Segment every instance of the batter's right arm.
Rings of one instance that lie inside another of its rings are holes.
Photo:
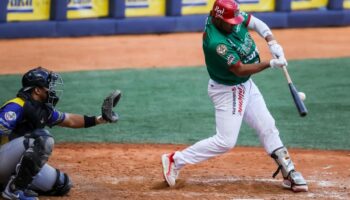
[[[284,52],[282,47],[278,43],[269,27],[264,22],[257,18],[253,16],[252,15],[247,28],[255,30],[261,37],[265,39],[268,44],[269,48],[270,51],[274,59],[275,58],[285,58]]]
[[[248,28],[253,30],[257,32],[260,36],[266,40],[269,39],[267,42],[274,39],[273,35],[269,27],[264,22],[257,18],[252,15],[251,14],[250,22],[249,20]]]

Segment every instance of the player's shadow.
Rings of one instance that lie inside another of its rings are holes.
[[[286,192],[281,185],[281,182],[276,181],[262,180],[238,180],[222,179],[215,181],[208,181],[203,179],[204,181],[197,180],[193,180],[177,179],[175,187],[169,187],[165,181],[154,183],[150,189],[155,190],[182,189],[183,188],[196,190],[196,188],[201,188],[205,191],[212,191],[210,190],[216,191],[219,189],[223,191],[235,191],[239,190],[254,191],[264,193],[276,192],[280,191],[281,193]]]
[[[176,180],[176,183],[174,187],[169,187],[169,186],[166,181],[158,182],[154,184],[151,188],[151,189],[155,190],[172,189],[180,189],[184,187],[185,187],[186,183],[186,181],[181,179],[177,179],[179,180]]]

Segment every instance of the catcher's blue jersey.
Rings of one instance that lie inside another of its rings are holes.
[[[17,97],[5,103],[0,109],[0,136],[6,136],[10,134],[15,129],[18,124],[24,120],[28,120],[24,118],[23,113],[24,109],[23,108],[25,101],[20,98]],[[65,113],[60,112],[55,109],[54,108],[52,113],[48,118],[46,122],[46,125],[51,127],[60,123],[65,119]]]

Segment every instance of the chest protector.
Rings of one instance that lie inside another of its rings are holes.
[[[44,128],[47,124],[48,120],[51,116],[53,112],[53,107],[49,104],[48,104],[33,100],[29,95],[23,92],[19,92],[17,96],[25,100],[25,102],[23,108],[23,115],[22,120],[18,122],[15,128],[10,135],[10,140],[24,135],[32,132],[36,129],[40,129]]]

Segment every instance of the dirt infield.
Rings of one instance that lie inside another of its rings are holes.
[[[280,183],[280,174],[277,180],[270,177],[276,169],[273,160],[268,157],[262,148],[248,148],[238,147],[223,155],[197,165],[187,166],[181,171],[179,184],[174,188],[168,188],[162,178],[160,160],[161,154],[186,147],[177,145],[125,144],[57,144],[50,160],[50,164],[66,172],[71,176],[75,186],[69,195],[63,198],[40,197],[44,199],[131,199],[135,200],[142,199],[243,199],[350,199],[350,151],[329,151],[289,149],[298,170],[302,171],[310,186],[310,192],[295,194],[291,191],[282,189]],[[201,46],[201,33],[196,33],[183,34],[152,35],[140,36],[120,36],[73,38],[0,40],[0,74],[13,74],[22,73],[34,66],[41,65],[57,71],[68,71],[100,69],[189,66],[198,66],[204,64]],[[275,35],[285,49],[287,58],[291,59],[349,57],[350,31],[350,26],[341,28],[331,28],[274,30]],[[269,59],[268,50],[262,39],[256,39],[263,59]]]
[[[238,147],[223,155],[197,165],[186,166],[181,172],[179,183],[175,188],[168,188],[162,178],[161,171],[160,157],[163,152],[169,152],[185,148],[185,146],[175,145],[155,145],[115,144],[61,144],[55,149],[51,164],[69,173],[75,183],[75,187],[66,199],[142,199],[146,200],[151,199],[239,199],[350,199],[350,166],[350,151],[318,151],[294,149],[290,150],[297,168],[303,172],[309,182],[310,192],[297,194],[281,188],[281,179],[280,175],[275,179],[271,178],[272,173],[276,170],[274,162],[265,152],[262,148],[244,148]]]

